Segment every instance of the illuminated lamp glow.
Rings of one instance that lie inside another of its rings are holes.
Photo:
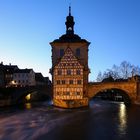
[[[31,94],[28,94],[25,98],[27,99],[25,100],[30,100],[31,98]]]

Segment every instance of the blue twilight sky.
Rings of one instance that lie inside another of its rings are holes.
[[[45,76],[51,77],[49,73],[49,69],[51,66],[51,48],[49,43],[60,36],[65,33],[65,19],[68,14],[68,9],[69,3],[71,3],[72,9],[72,15],[74,16],[75,24],[75,33],[91,42],[89,50],[89,66],[91,70],[90,80],[95,80],[97,75],[99,71],[103,71],[107,69],[107,68],[111,68],[113,64],[119,65],[122,61],[126,60],[135,65],[140,65],[140,0],[0,0],[0,61],[3,61],[5,65],[10,63],[17,64],[21,68],[33,68],[37,72],[41,72]]]

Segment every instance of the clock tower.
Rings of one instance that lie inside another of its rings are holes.
[[[87,88],[88,84],[88,76],[90,71],[88,65],[88,49],[90,42],[84,39],[81,39],[78,35],[74,33],[74,27],[75,21],[74,23],[74,18],[71,14],[71,7],[69,7],[69,13],[66,19],[65,26],[66,24],[66,34],[63,35],[57,39],[50,43],[50,44],[52,48],[52,67],[50,71],[52,75],[53,93],[53,104],[56,106],[66,108],[75,108],[79,107],[88,106]]]

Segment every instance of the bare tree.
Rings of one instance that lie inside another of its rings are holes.
[[[96,79],[97,82],[101,82],[103,79],[103,77],[101,71],[99,71],[99,72]]]
[[[140,67],[138,66],[134,67],[133,68],[133,75],[140,75]]]
[[[126,79],[129,77],[131,77],[133,69],[133,67],[129,62],[125,61],[123,61],[120,65],[120,74],[121,78]]]
[[[112,68],[113,72],[113,75],[112,76],[115,80],[121,78],[120,75],[120,68],[114,64]]]
[[[138,66],[131,65],[129,62],[125,61],[123,61],[120,65],[120,66],[113,65],[112,69],[108,69],[102,73],[101,71],[99,72],[96,80],[99,82],[100,82],[104,79],[111,77],[115,80],[118,79],[128,79],[128,78],[136,75],[140,75],[140,67]]]

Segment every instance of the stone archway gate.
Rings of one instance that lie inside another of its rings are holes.
[[[95,96],[98,92],[108,89],[119,89],[124,91],[128,95],[131,100],[132,104],[133,103],[139,102],[140,104],[140,82],[134,81],[129,81],[127,82],[97,82],[89,83],[88,86],[88,95],[89,99]]]

